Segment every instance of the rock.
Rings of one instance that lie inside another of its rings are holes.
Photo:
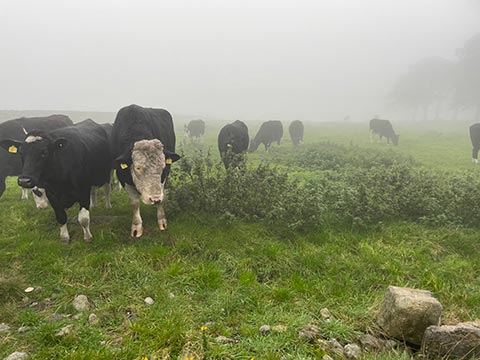
[[[4,323],[0,323],[0,335],[1,333],[5,333],[9,331],[10,331],[10,326],[8,324]]]
[[[455,325],[429,326],[425,332],[422,344],[422,351],[427,357],[447,359],[452,358],[461,358],[463,359],[473,357],[477,358],[480,354],[480,322],[468,322]]]
[[[319,337],[320,329],[315,325],[310,324],[305,326],[299,331],[298,336],[299,338],[310,342],[315,340],[315,339]]]
[[[344,357],[344,349],[342,345],[335,339],[332,339],[328,341],[319,338],[318,343],[321,349],[328,352],[332,355],[342,358]]]
[[[384,350],[392,350],[396,348],[398,344],[397,341],[389,339],[384,342]]]
[[[423,335],[427,327],[433,325],[439,325],[442,311],[442,306],[438,300],[434,298],[431,292],[427,291],[389,286],[381,309],[377,319],[377,323],[385,332],[388,336],[418,345],[422,342]]]
[[[3,359],[6,360],[23,360],[28,358],[28,354],[23,352],[15,352]]]
[[[272,327],[272,330],[276,332],[284,332],[288,329],[287,326],[283,325],[279,324],[281,325],[276,325]]]
[[[324,355],[322,358],[322,360],[333,360],[333,358],[332,357],[328,355]]]
[[[384,349],[385,344],[384,340],[380,339],[369,334],[363,334],[360,338],[359,340],[362,347],[370,351],[380,351]]]
[[[101,340],[99,344],[102,346],[106,346],[107,345],[107,341],[103,340],[102,341]]]
[[[320,311],[320,313],[323,319],[325,320],[329,320],[331,318],[331,314],[329,310],[326,308],[322,308]]]
[[[93,313],[91,313],[88,318],[89,323],[95,325],[99,323],[99,319],[97,315]]]
[[[27,326],[22,326],[18,328],[17,332],[20,333],[24,333],[30,330],[31,329]]]
[[[32,307],[36,307],[40,304],[39,303],[35,301],[33,302],[28,306]]]
[[[72,316],[72,318],[73,320],[77,320],[81,319],[82,315],[80,314],[76,314]]]
[[[150,306],[154,304],[155,302],[151,297],[147,297],[144,299],[144,303],[148,306]]]
[[[175,297],[174,293],[170,292],[168,295],[168,296],[170,299],[174,299]]]
[[[237,342],[236,340],[229,338],[228,338],[224,336],[219,336],[215,338],[215,341],[219,344],[232,344]]]
[[[63,314],[54,313],[52,314],[51,314],[49,318],[51,322],[52,321],[60,321],[66,318],[67,317]]]
[[[344,354],[347,359],[358,359],[361,355],[361,348],[356,344],[347,344],[344,348]]]
[[[262,325],[259,329],[259,331],[260,333],[266,335],[264,334],[268,334],[271,331],[271,327],[268,325]]]
[[[34,291],[34,288],[32,287],[27,287],[24,291],[25,293],[29,293]]]
[[[88,310],[90,306],[88,299],[85,295],[79,295],[75,297],[72,304],[76,311],[82,312]]]
[[[63,337],[68,335],[72,333],[73,327],[73,325],[68,325],[60,329],[60,331],[56,333],[56,336],[59,337]]]

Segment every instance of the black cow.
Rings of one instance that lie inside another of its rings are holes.
[[[470,137],[472,144],[473,147],[472,152],[472,160],[474,163],[478,163],[478,154],[480,147],[480,123],[476,123],[476,124],[471,125],[469,129]]]
[[[289,132],[293,145],[298,146],[302,141],[303,143],[304,127],[303,123],[299,120],[295,120],[293,121],[292,121],[289,127]]]
[[[263,143],[267,151],[271,144],[276,141],[279,146],[280,142],[283,135],[283,126],[281,122],[277,120],[270,120],[272,121],[267,121],[262,124],[256,135],[254,139],[252,139],[250,143],[249,152],[253,152],[257,150],[258,146]]]
[[[157,206],[157,220],[160,230],[164,230],[168,227],[163,207],[164,193],[164,186],[169,173],[171,164],[181,158],[174,152],[176,140],[172,117],[169,112],[163,109],[144,108],[137,105],[131,105],[120,109],[114,122],[111,143],[111,149],[118,179],[129,195],[133,212],[131,231],[131,237],[140,237],[143,233],[143,227],[139,204],[141,199],[144,204]]]
[[[60,235],[62,241],[69,242],[70,238],[67,227],[67,215],[65,209],[69,208],[77,201],[80,205],[78,220],[83,229],[85,241],[90,242],[92,238],[89,226],[90,222],[90,195],[92,186],[100,186],[109,182],[111,165],[111,159],[107,133],[102,126],[89,119],[74,125],[46,132],[38,130],[30,131],[23,142],[8,140],[1,141],[0,145],[6,149],[17,148],[23,163],[22,172],[18,179],[18,184],[24,188],[32,188],[36,186],[45,188],[47,197],[54,210],[57,221],[61,226]]]
[[[242,157],[239,155],[247,151],[249,144],[248,128],[245,123],[237,119],[235,122],[225,125],[220,131],[218,137],[218,146],[221,158],[226,169],[232,166],[237,166]]]
[[[199,138],[204,135],[205,131],[205,122],[201,119],[197,119],[199,120],[192,120],[187,124],[184,125],[185,136],[187,137],[194,138]]]
[[[0,124],[0,139],[7,139],[21,141],[25,138],[26,133],[35,129],[40,130],[47,131],[72,125],[74,124],[66,115],[52,115],[45,117],[19,118],[17,119],[9,120]],[[20,175],[22,168],[21,160],[19,156],[15,156],[2,148],[0,148],[0,198],[5,190],[5,180],[7,176],[16,176]],[[22,190],[22,199],[26,199],[28,192]]]
[[[370,120],[369,126],[370,132],[370,138],[372,143],[374,134],[380,135],[379,136],[380,141],[385,136],[389,144],[391,139],[394,145],[398,145],[399,136],[395,133],[391,124],[389,120],[384,120],[375,118]]]

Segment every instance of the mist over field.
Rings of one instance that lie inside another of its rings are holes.
[[[461,119],[471,122],[478,118],[480,98],[477,63],[480,26],[480,4],[475,0],[339,1],[222,1],[218,0],[161,2],[147,0],[133,1],[96,1],[68,2],[57,0],[0,1],[0,42],[2,49],[0,60],[0,110],[71,110],[113,112],[130,103],[169,109],[172,113],[228,120],[239,118],[245,120],[366,121],[376,115],[396,121]]]

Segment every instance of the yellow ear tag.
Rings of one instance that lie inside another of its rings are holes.
[[[129,167],[128,166],[126,163],[121,163],[120,166],[123,171],[125,169]]]
[[[165,160],[165,163],[169,165],[172,164],[172,159],[168,158]]]
[[[16,146],[12,145],[11,145],[8,150],[10,153],[17,153],[18,150]]]

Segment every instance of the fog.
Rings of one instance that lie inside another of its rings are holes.
[[[171,113],[224,119],[265,120],[269,119],[318,121],[365,120],[377,115],[388,117],[392,112],[388,97],[395,82],[412,64],[424,58],[436,56],[455,61],[459,48],[480,29],[480,6],[477,0],[345,0],[341,1],[307,0],[284,1],[260,0],[228,1],[224,0],[130,1],[0,0],[0,109],[15,109],[117,111],[120,107],[133,103],[146,106],[167,108]]]

